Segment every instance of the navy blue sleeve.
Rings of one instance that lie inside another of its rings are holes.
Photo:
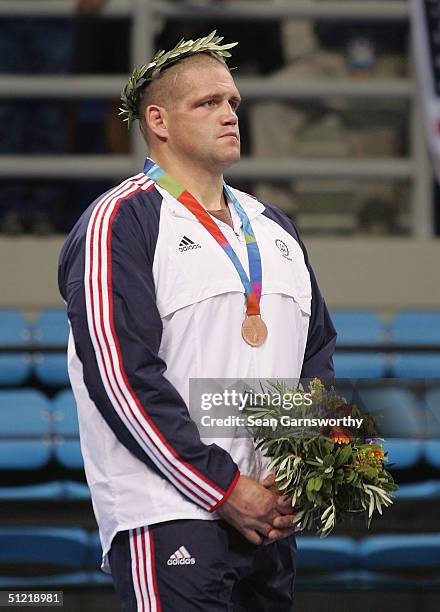
[[[138,458],[169,481],[192,501],[210,512],[223,503],[237,482],[239,471],[228,452],[214,444],[206,445],[201,441],[197,427],[190,417],[184,400],[165,376],[166,364],[158,355],[162,332],[162,323],[156,304],[152,267],[159,226],[161,198],[157,191],[146,193],[134,181],[131,195],[118,198],[117,191],[106,195],[88,210],[75,227],[62,249],[59,268],[60,290],[66,302],[77,354],[83,366],[84,381],[91,398],[121,443]]]
[[[296,227],[286,214],[277,208],[265,203],[266,208],[263,214],[278,224],[286,231],[295,238],[303,251],[305,263],[309,271],[312,291],[311,312],[301,378],[312,378],[317,377],[324,381],[332,382],[334,378],[333,355],[335,348],[337,335],[324,300],[319,289],[315,275],[309,261],[308,253]]]

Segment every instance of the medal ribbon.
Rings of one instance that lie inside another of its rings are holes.
[[[224,250],[238,272],[245,291],[247,306],[247,316],[260,315],[259,303],[261,298],[262,282],[262,275],[261,258],[257,242],[248,216],[229,186],[224,183],[224,189],[232,202],[242,222],[248,256],[250,279],[246,273],[238,257],[218,225],[193,195],[157,164],[147,159],[144,168],[144,173],[158,185],[167,191],[192,213]]]

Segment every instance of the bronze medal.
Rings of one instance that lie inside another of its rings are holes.
[[[242,325],[242,336],[246,343],[253,347],[257,347],[262,345],[265,341],[267,337],[268,333],[267,327],[265,323],[260,316],[256,315],[250,315],[245,318]]]

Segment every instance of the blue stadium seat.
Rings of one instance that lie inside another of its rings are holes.
[[[40,392],[35,390],[1,390],[0,398],[0,469],[38,469],[46,465],[51,456],[50,429],[50,404],[46,397]]]
[[[33,339],[35,344],[42,344],[42,353],[35,357],[34,363],[35,373],[39,381],[48,386],[65,386],[69,384],[69,379],[67,369],[67,365],[66,350],[62,350],[58,353],[44,353],[44,344],[59,344],[63,345],[67,348],[69,329],[68,321],[66,313],[64,309],[49,309],[42,312],[35,323],[33,330]]]
[[[108,574],[106,574],[101,571],[96,571],[92,573],[92,579],[93,583],[98,585],[101,586],[112,586],[113,584],[112,576]]]
[[[425,344],[440,343],[440,311],[405,310],[396,314],[391,326],[391,331],[392,341],[396,344]]]
[[[384,378],[387,374],[387,363],[385,354],[354,352],[345,352],[342,350],[337,350],[334,357],[335,378],[342,379],[371,378],[369,379]]]
[[[399,470],[410,469],[416,466],[418,462],[422,459],[424,446],[422,440],[417,440],[400,438],[391,438],[384,441],[384,449],[387,454],[388,452],[388,463],[392,471]]]
[[[440,480],[429,480],[420,482],[401,484],[399,485],[399,489],[393,494],[398,500],[405,499],[436,499],[440,498]]]
[[[330,570],[343,569],[354,569],[358,564],[356,542],[348,537],[332,535],[326,538],[322,538],[314,536],[297,535],[297,548],[298,546],[297,561],[298,567],[306,569],[326,569]]]
[[[37,528],[20,526],[0,529],[0,575],[0,586],[15,585],[27,586],[43,584],[76,584],[87,583],[90,579],[87,566],[90,550],[90,536],[86,531],[76,528]],[[32,575],[20,576],[20,570],[24,564],[32,567]]]
[[[426,440],[424,446],[424,454],[426,462],[430,465],[436,469],[440,469],[440,440]]]
[[[58,500],[63,498],[63,485],[61,481],[53,481],[45,483],[41,483],[33,485],[13,486],[8,486],[0,487],[0,500],[29,500]]]
[[[28,323],[25,317],[20,313],[14,310],[6,310],[0,309],[0,345],[16,345],[24,347],[29,344],[30,338],[30,331]],[[0,385],[6,385],[10,386],[23,384],[29,378],[31,370],[31,362],[30,355],[24,352],[0,353]]]
[[[338,334],[337,342],[341,349],[343,344],[379,344],[384,342],[386,338],[386,333],[384,324],[377,314],[377,313],[371,310],[331,310],[331,316],[332,320]]]
[[[405,533],[401,535],[387,535],[371,536],[362,540],[359,545],[359,554],[361,566],[366,569],[388,569],[419,568],[440,568],[440,533],[412,534]]]
[[[100,569],[102,560],[102,549],[98,530],[92,536],[90,543],[90,548],[89,552],[88,565],[92,571],[92,579],[94,583],[104,586],[113,584],[112,581],[111,575],[103,573]]]
[[[404,379],[422,379],[426,378],[433,379],[440,379],[440,354],[426,353],[398,353],[393,355],[390,365],[392,377]]]
[[[425,442],[424,449],[425,459],[430,466],[436,469],[440,469],[440,387],[429,389],[426,395],[426,419],[425,428],[427,441]]]
[[[331,317],[338,334],[337,343],[337,349],[334,359],[336,378],[383,378],[386,374],[386,359],[383,354],[362,352],[344,352],[344,344],[378,344],[385,341],[385,327],[381,320],[375,312],[370,310],[332,310]]]
[[[424,412],[415,395],[409,390],[396,387],[387,387],[383,388],[358,388],[357,391],[360,402],[358,407],[363,411],[373,416],[376,420],[377,429],[379,434],[386,438],[393,437],[400,437],[415,438],[422,437],[424,430]]]
[[[69,390],[64,390],[57,395],[52,402],[53,418],[53,428],[55,436],[54,446],[56,460],[64,467],[71,469],[83,469],[83,461],[79,439],[79,430],[76,405],[73,393]]]
[[[63,481],[63,493],[66,499],[71,500],[83,500],[90,499],[91,495],[90,490],[87,484],[74,481]]]
[[[86,483],[67,480],[58,480],[44,483],[23,485],[19,486],[6,486],[0,487],[0,500],[16,501],[21,500],[33,501],[36,500],[59,501],[71,501],[90,500],[90,489]]]
[[[440,344],[440,311],[425,311],[410,310],[399,312],[394,319],[391,329],[392,341],[396,344]],[[392,366],[392,375],[399,378],[440,378],[440,353],[405,353],[396,353]]]
[[[425,420],[425,432],[427,438],[440,439],[440,387],[428,389],[425,398],[426,403]]]
[[[101,565],[102,557],[102,548],[98,531],[95,531],[92,535],[89,544],[89,551],[88,555],[87,564],[90,569],[99,569]]]

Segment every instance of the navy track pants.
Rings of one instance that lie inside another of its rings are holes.
[[[177,520],[120,532],[114,538],[109,555],[112,576],[121,611],[130,612],[291,612],[293,605],[293,589],[295,573],[296,544],[294,536],[276,541],[266,546],[257,546],[250,543],[232,527],[222,520]]]

